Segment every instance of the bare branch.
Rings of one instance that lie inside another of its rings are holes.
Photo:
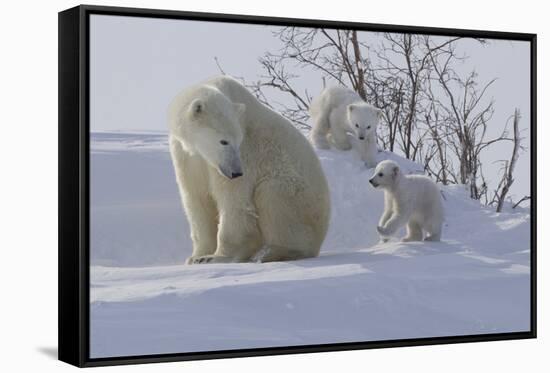
[[[521,140],[519,128],[519,124],[520,116],[519,109],[516,109],[513,116],[513,140],[514,144],[510,160],[506,161],[502,178],[498,186],[498,192],[495,193],[497,202],[496,212],[501,212],[506,197],[514,181],[513,175],[521,147]]]

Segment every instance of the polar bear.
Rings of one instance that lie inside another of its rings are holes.
[[[404,175],[397,164],[389,159],[378,164],[373,175],[369,181],[373,187],[383,189],[385,193],[385,207],[377,229],[383,241],[387,241],[387,237],[392,235],[403,225],[407,224],[407,235],[401,241],[420,241],[424,238],[425,241],[440,241],[443,221],[443,205],[440,191],[437,185],[428,177],[421,175]],[[423,232],[427,234],[423,237]]]
[[[219,76],[188,88],[175,97],[169,108],[169,136],[171,156],[182,201],[190,226],[193,252],[187,264],[257,261],[283,261],[317,256],[327,231],[330,215],[330,205],[328,184],[316,154],[306,138],[287,120],[258,101],[249,91],[233,78]]]
[[[309,111],[314,123],[310,137],[315,147],[322,149],[329,149],[331,144],[340,150],[349,150],[353,147],[347,132],[352,132],[354,140],[353,146],[357,147],[362,160],[370,168],[376,167],[377,141],[377,127],[382,111],[364,102],[356,92],[344,87],[330,87],[323,90],[321,94],[313,100]]]

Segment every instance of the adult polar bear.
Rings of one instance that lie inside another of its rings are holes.
[[[228,77],[220,76],[191,87],[180,93],[172,102],[169,111],[170,149],[182,201],[190,224],[193,252],[187,264],[256,261],[283,261],[317,256],[327,231],[330,214],[330,205],[328,184],[316,155],[306,138],[288,121],[261,103],[237,81]]]
[[[314,146],[321,149],[329,149],[332,145],[341,150],[349,150],[353,147],[357,148],[362,160],[370,168],[376,167],[377,162],[376,158],[377,150],[377,127],[382,111],[368,104],[353,90],[343,87],[328,87],[322,91],[320,95],[313,100],[309,111],[314,123],[310,136]],[[348,133],[353,134],[353,145]]]

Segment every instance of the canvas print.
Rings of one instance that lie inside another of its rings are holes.
[[[145,17],[91,14],[89,21],[90,261],[89,358],[98,358],[412,339],[529,331],[531,327],[530,291],[531,225],[531,44],[526,41],[328,28],[316,28]]]

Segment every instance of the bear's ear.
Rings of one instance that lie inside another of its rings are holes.
[[[240,119],[244,114],[246,109],[246,105],[241,103],[233,103],[235,112]]]
[[[352,104],[349,104],[347,107],[348,111],[351,112],[355,109],[356,105]]]
[[[189,107],[189,111],[192,116],[196,116],[201,114],[204,112],[205,106],[203,101],[199,99],[194,99],[196,100],[193,100]]]
[[[392,175],[394,179],[398,176],[399,172],[399,168],[398,166],[394,166],[392,170]]]
[[[378,109],[377,107],[376,112],[378,119],[382,119],[383,115],[383,113],[382,109]]]

